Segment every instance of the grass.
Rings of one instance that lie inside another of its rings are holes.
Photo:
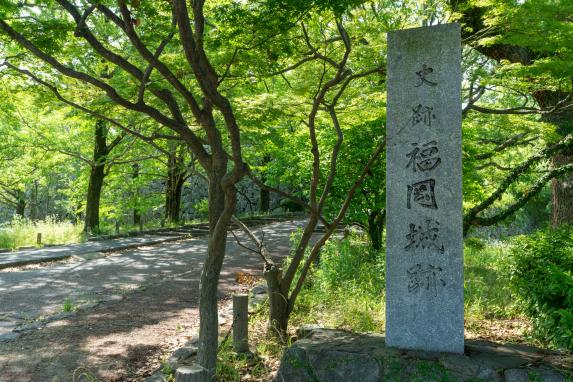
[[[75,306],[73,300],[69,297],[67,297],[64,301],[63,307],[62,308],[63,312],[71,312],[75,310]]]
[[[326,245],[321,254],[319,264],[315,264],[312,277],[308,278],[306,285],[299,296],[291,321],[291,325],[296,327],[302,324],[315,324],[360,332],[381,332],[384,328],[384,318],[385,312],[384,299],[385,295],[384,290],[384,253],[373,251],[363,237],[353,236],[350,240],[338,242],[330,242]]]
[[[0,228],[0,248],[6,248],[15,249],[20,247],[37,246],[53,244],[61,244],[76,243],[83,240],[82,225],[75,225],[69,222],[57,221],[54,217],[49,217],[44,220],[33,222],[29,220],[16,217],[11,222],[3,224]],[[37,245],[37,234],[42,233],[42,245]]]

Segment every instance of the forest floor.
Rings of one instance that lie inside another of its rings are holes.
[[[86,261],[68,261],[37,268],[28,268],[0,273],[2,293],[0,324],[15,325],[17,330],[22,330],[16,339],[0,342],[0,382],[89,381],[91,377],[106,381],[137,381],[159,367],[166,356],[196,333],[198,322],[198,296],[200,272],[207,243],[205,237],[162,245],[137,248]],[[220,305],[226,305],[232,293],[247,288],[238,282],[243,280],[245,274],[260,275],[263,266],[257,255],[239,247],[231,235],[228,239],[228,250],[221,276],[220,293]],[[263,226],[265,240],[273,256],[278,258],[288,254],[290,233],[296,230],[302,222],[290,221]]]

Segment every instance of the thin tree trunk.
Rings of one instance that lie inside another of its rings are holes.
[[[33,222],[34,221],[38,220],[38,183],[37,179],[34,183],[31,194],[30,213],[30,218]]]
[[[139,207],[139,187],[136,185],[135,195],[136,201],[133,211],[133,224],[138,227],[141,223],[141,215]],[[132,166],[133,171],[132,175],[132,179],[137,179],[139,176],[139,165],[140,164],[136,163]]]
[[[175,153],[169,156],[168,167],[168,173],[165,191],[165,217],[168,222],[178,223],[180,218],[181,197],[183,186],[185,181],[184,174],[184,170]]]
[[[270,192],[266,189],[260,187],[259,202],[259,209],[260,213],[268,213],[270,209]],[[265,166],[269,163],[271,159],[270,155],[265,155],[263,158],[263,166]],[[261,176],[262,183],[265,183],[267,179],[266,178],[266,169]]]
[[[218,165],[214,165],[209,175],[209,239],[207,253],[200,280],[200,316],[199,347],[198,358],[199,364],[214,377],[217,356],[218,342],[218,313],[217,309],[218,295],[218,282],[226,248],[227,229],[236,205],[236,193],[233,186],[224,189],[222,185],[223,176],[226,174],[227,160],[223,158],[218,158]]]

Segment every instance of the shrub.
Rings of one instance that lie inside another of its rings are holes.
[[[573,227],[569,226],[554,230],[545,230],[526,236],[521,236],[515,240],[510,263],[510,278],[512,286],[520,296],[526,312],[531,318],[533,322],[535,335],[559,347],[573,349]]]

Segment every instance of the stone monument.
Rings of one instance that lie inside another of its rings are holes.
[[[459,23],[434,26],[397,31],[388,33],[387,159],[386,181],[387,193],[386,324],[386,344],[391,347],[463,354],[464,346],[463,245],[462,217],[461,110],[461,41]]]

